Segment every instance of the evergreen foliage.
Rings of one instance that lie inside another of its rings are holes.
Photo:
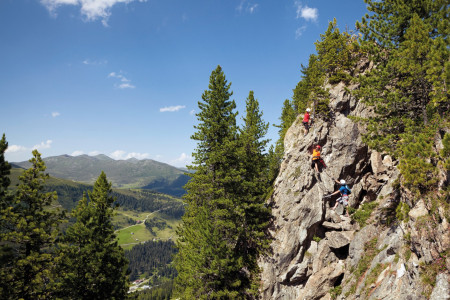
[[[450,169],[450,135],[449,133],[445,133],[443,140],[443,146],[444,146],[440,154],[444,161],[444,167],[447,171],[447,173]]]
[[[365,16],[357,26],[363,34],[361,47],[369,54],[369,58],[375,62],[373,70],[360,77],[361,87],[356,95],[375,108],[376,116],[365,121],[368,131],[363,140],[371,147],[386,152],[399,158],[403,184],[417,194],[426,193],[438,183],[436,165],[432,159],[436,154],[433,149],[434,135],[447,123],[450,104],[447,87],[450,51],[448,49],[448,34],[450,29],[448,16],[449,8],[444,1],[421,0],[409,1],[386,0],[382,1],[365,0],[371,13]]]
[[[10,173],[11,166],[10,165],[5,159],[4,155],[8,147],[8,144],[6,140],[5,134],[3,134],[2,138],[0,141],[0,204],[2,208],[6,203],[7,202],[6,198],[8,195],[8,188],[11,182],[9,177]]]
[[[243,170],[241,186],[239,195],[241,200],[236,210],[239,216],[238,239],[235,249],[237,256],[242,256],[245,268],[250,272],[252,278],[250,278],[251,290],[247,293],[257,294],[259,281],[256,275],[260,273],[257,263],[258,256],[268,247],[268,241],[265,237],[265,230],[270,219],[270,211],[264,206],[265,200],[264,196],[272,178],[268,177],[267,171],[268,167],[268,158],[265,151],[268,140],[264,138],[270,124],[264,123],[257,99],[255,99],[253,91],[250,91],[246,103],[246,113],[243,119],[244,123],[243,127],[240,131],[240,156],[241,166]]]
[[[178,230],[179,238],[178,244],[179,252],[176,259],[176,267],[179,274],[176,280],[178,296],[184,299],[200,299],[225,297],[230,298],[236,298],[241,285],[239,278],[239,271],[243,265],[234,254],[238,231],[236,223],[238,217],[235,211],[238,200],[236,193],[240,183],[241,173],[239,166],[238,144],[236,123],[235,102],[229,100],[232,93],[220,65],[210,75],[209,89],[202,94],[202,101],[198,103],[200,111],[197,115],[200,124],[194,127],[198,130],[191,138],[197,141],[196,151],[193,155],[194,160],[193,165],[188,168],[195,171],[191,175],[191,179],[185,187],[187,191],[185,198],[187,206],[182,225]]]
[[[175,269],[171,264],[174,254],[177,253],[174,242],[169,240],[170,241],[155,241],[157,242],[149,241],[135,246],[130,250],[125,250],[125,256],[129,261],[129,270],[130,274],[129,277],[130,281],[134,281],[144,274],[146,277],[156,275],[166,278],[173,279],[177,273]]]
[[[167,300],[172,299],[173,281],[169,281],[161,283],[157,286],[153,287],[150,289],[138,292],[137,291],[137,295],[136,299],[139,300]]]
[[[266,217],[268,213],[263,204],[263,197],[268,179],[264,172],[268,169],[267,159],[263,153],[267,141],[263,139],[269,125],[262,121],[258,103],[251,91],[247,100],[247,113],[244,119],[244,127],[239,131],[236,125],[235,103],[229,99],[232,93],[222,70],[219,65],[212,73],[210,78],[209,89],[204,92],[199,107],[197,131],[191,138],[198,142],[193,164],[188,168],[195,171],[190,174],[191,179],[186,186],[187,193],[185,197],[187,206],[182,225],[178,231],[180,237],[177,244],[179,251],[175,261],[178,274],[176,281],[176,295],[182,299],[240,299],[257,292],[255,285],[258,270],[256,259],[260,251],[265,247],[263,230],[267,223]]]
[[[114,212],[113,202],[114,198],[110,196],[112,184],[107,181],[106,174],[102,172],[95,183],[93,191],[88,193],[89,200],[84,196],[70,215],[76,219],[76,223],[68,228],[61,249],[62,260],[61,269],[62,282],[60,288],[61,296],[79,299],[125,299],[128,289],[128,282],[126,274],[127,262],[122,249],[118,246],[112,223],[112,219]]]
[[[5,270],[13,256],[11,245],[10,245],[3,241],[3,235],[8,231],[7,227],[8,221],[3,215],[6,209],[12,202],[12,195],[9,193],[8,188],[10,184],[10,178],[9,178],[11,166],[9,164],[5,159],[5,153],[8,147],[8,144],[6,140],[5,134],[4,133],[0,142],[0,214],[0,235],[2,238],[0,241],[0,287],[0,296],[5,296],[10,294],[9,290],[9,286],[4,277],[6,275]]]
[[[2,288],[0,292],[3,299],[51,299],[54,291],[54,270],[58,258],[54,253],[54,245],[59,233],[58,227],[65,215],[56,207],[52,206],[58,198],[54,192],[47,193],[43,192],[45,180],[49,177],[43,173],[46,168],[41,156],[37,150],[33,150],[33,156],[30,160],[31,168],[24,171],[20,178],[20,183],[13,197],[2,197],[8,201],[2,205],[1,212],[2,227],[0,233],[2,246],[8,246],[11,251],[7,261],[2,261],[0,275]],[[4,150],[6,144],[3,137],[1,144]],[[4,161],[2,168],[7,170],[7,165]],[[3,171],[3,175],[8,172]]]
[[[350,82],[351,78],[350,74],[358,58],[357,52],[357,47],[358,45],[348,32],[341,33],[337,27],[336,18],[330,23],[325,33],[320,35],[321,40],[315,43],[318,56],[323,73],[327,75],[329,83],[334,84],[338,83],[341,81]]]

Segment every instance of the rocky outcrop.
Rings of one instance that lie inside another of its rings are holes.
[[[285,153],[279,174],[274,183],[274,190],[269,203],[272,207],[273,220],[270,232],[272,240],[270,256],[262,257],[259,263],[262,270],[260,291],[262,299],[337,299],[425,299],[420,287],[420,265],[432,261],[449,246],[448,224],[443,212],[439,224],[432,232],[440,235],[431,237],[426,222],[430,212],[424,202],[416,201],[404,222],[392,223],[399,202],[412,203],[394,186],[399,174],[396,161],[388,155],[370,150],[361,140],[362,128],[351,120],[350,116],[369,117],[373,112],[351,96],[350,90],[357,86],[344,87],[342,83],[330,88],[332,116],[329,120],[315,120],[308,134],[304,136],[300,115],[285,135]],[[368,210],[369,219],[361,225],[344,215],[344,209],[340,204],[335,211],[331,210],[338,196],[325,197],[338,189],[335,179],[345,179],[352,191],[349,201],[350,208],[358,209],[365,203],[376,202],[376,207],[372,213]],[[318,174],[311,166],[311,153],[313,146],[318,144],[322,146],[322,154],[326,167]],[[433,292],[433,299],[448,299],[441,296],[449,289],[441,275]]]

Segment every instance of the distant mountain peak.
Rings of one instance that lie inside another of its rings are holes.
[[[151,189],[175,196],[180,196],[185,193],[183,187],[189,179],[182,170],[168,164],[148,159],[140,160],[136,158],[131,158],[124,160],[116,160],[103,154],[92,156],[84,154],[77,156],[63,155],[48,157],[43,159],[47,167],[46,171],[52,176],[69,180],[92,184],[103,170],[106,173],[108,180],[112,182],[114,188],[142,188]],[[29,168],[31,164],[26,161],[13,164],[23,168]]]
[[[95,156],[92,156],[100,160],[114,160],[114,159],[104,154],[99,154]]]

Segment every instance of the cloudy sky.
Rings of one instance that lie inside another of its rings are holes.
[[[303,1],[281,0],[25,0],[0,0],[0,134],[5,132],[9,145],[7,159],[11,162],[30,159],[32,149],[38,149],[44,157],[65,154],[74,155],[103,153],[115,159],[150,158],[180,167],[189,162],[196,145],[191,139],[196,121],[197,104],[208,84],[211,71],[221,65],[234,93],[232,97],[236,102],[241,119],[249,91],[253,90],[264,113],[264,119],[271,124],[278,124],[283,100],[292,98],[292,92],[300,78],[300,65],[307,64],[308,56],[315,51],[314,43],[327,28],[329,21],[336,17],[339,29],[352,28],[366,11],[363,0],[307,0]],[[268,137],[275,141],[277,137],[277,128],[271,126]]]

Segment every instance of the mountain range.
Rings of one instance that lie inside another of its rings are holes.
[[[189,178],[184,171],[170,165],[149,159],[140,160],[133,158],[126,160],[115,160],[105,155],[102,154],[94,156],[83,155],[77,156],[64,155],[48,157],[43,159],[47,167],[46,172],[52,176],[69,180],[90,184],[94,183],[102,170],[106,173],[108,180],[112,183],[114,188],[132,188],[149,189],[163,193],[179,197],[185,193],[183,186],[188,182]],[[28,168],[32,165],[27,161],[12,163],[13,166],[24,168]]]

